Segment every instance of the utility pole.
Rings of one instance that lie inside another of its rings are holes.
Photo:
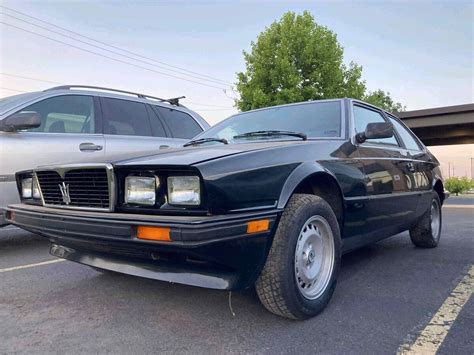
[[[474,180],[473,166],[473,162],[474,158],[472,156],[470,159],[471,175],[471,180]]]
[[[451,164],[452,163],[448,162],[448,178],[452,177],[451,176]]]

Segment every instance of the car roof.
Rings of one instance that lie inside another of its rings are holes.
[[[114,89],[85,89],[59,88],[53,88],[42,91],[28,93],[11,96],[0,99],[0,115],[8,113],[16,108],[38,100],[38,99],[52,97],[60,95],[70,95],[77,94],[112,98],[146,103],[184,112],[185,112],[196,118],[204,129],[208,128],[209,124],[199,114],[192,110],[181,104],[177,105],[173,105],[166,101],[160,101],[160,99],[144,95],[141,97],[137,97],[140,94],[123,92],[123,93],[108,91]]]
[[[240,112],[229,117],[237,115],[269,109],[276,108],[294,106],[308,104],[322,103],[326,102],[349,101],[366,105],[378,110],[382,111],[393,116],[396,116],[396,114],[385,110],[381,108],[361,100],[352,98],[336,98],[332,99],[328,99],[316,100],[304,101],[292,103],[277,105],[260,108],[242,112]]]

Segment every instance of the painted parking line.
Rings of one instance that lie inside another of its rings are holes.
[[[0,269],[0,273],[24,269],[36,267],[46,265],[62,262],[67,260],[63,259],[53,259],[55,260],[51,260],[37,263],[32,264],[22,265],[19,266],[6,268]]]
[[[462,309],[469,299],[474,291],[474,265],[471,265],[470,269],[464,278],[463,278],[431,319],[427,326],[422,331],[414,343],[402,345],[399,349],[398,354],[435,354],[443,342],[457,317]]]

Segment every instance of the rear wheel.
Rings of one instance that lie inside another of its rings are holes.
[[[440,239],[442,224],[442,216],[440,200],[438,194],[434,194],[430,207],[419,221],[417,225],[410,230],[410,238],[415,246],[425,248],[435,248],[438,244]]]
[[[294,194],[290,200],[283,214],[277,229],[272,246],[262,273],[256,283],[257,293],[262,303],[269,311],[284,317],[296,319],[304,319],[314,316],[323,310],[329,301],[335,288],[340,265],[341,245],[339,227],[336,217],[328,203],[318,196],[302,194]]]

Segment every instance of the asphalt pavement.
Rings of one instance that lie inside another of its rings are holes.
[[[254,290],[232,293],[231,300],[234,316],[229,307],[229,293],[150,280],[118,274],[101,274],[88,267],[67,261],[45,264],[40,263],[56,259],[48,254],[48,243],[40,237],[12,228],[0,230],[0,353],[175,353],[302,353],[357,353],[364,354],[396,353],[403,345],[412,343],[427,325],[474,263],[474,208],[445,208],[444,215],[442,241],[437,249],[417,249],[411,243],[407,232],[343,256],[339,284],[328,307],[320,316],[303,322],[287,320],[268,313],[259,302]],[[439,349],[438,354],[472,354],[474,347],[474,300],[472,296],[461,310]]]
[[[449,205],[471,206],[473,206],[474,208],[474,194],[466,195],[461,195],[457,196],[453,194],[446,200],[446,204]]]

